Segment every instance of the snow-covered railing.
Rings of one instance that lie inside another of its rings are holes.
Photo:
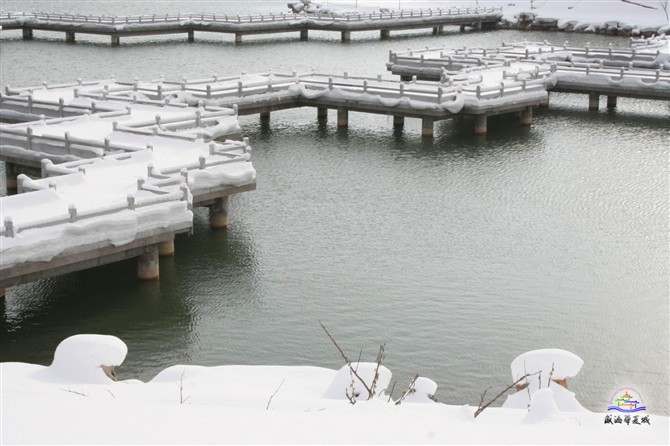
[[[236,15],[208,13],[168,14],[161,14],[126,16],[99,16],[75,14],[20,12],[22,13],[0,13],[0,20],[41,20],[63,22],[104,24],[109,25],[143,23],[179,23],[185,21],[189,21],[229,23],[249,23],[280,22],[300,20],[309,17],[310,20],[351,21],[409,19],[427,17],[453,16],[502,13],[502,7],[494,8],[453,8],[407,9],[383,11],[379,12],[347,14],[343,16],[328,14],[311,15],[290,13],[277,13]]]
[[[15,224],[11,215],[6,215],[0,230],[0,235],[7,237],[14,237],[24,230],[43,228],[78,222],[94,218],[108,216],[127,210],[132,211],[173,201],[189,201],[189,193],[187,185],[182,183],[178,192],[157,192],[150,188],[144,188],[138,181],[138,191],[142,190],[153,194],[152,196],[139,199],[133,194],[128,194],[126,205],[109,205],[86,211],[78,210],[76,206],[72,204],[68,206],[67,214],[63,213],[32,221],[19,225]],[[19,175],[19,187],[24,191],[37,191],[45,188],[35,186],[34,181],[24,175]],[[56,183],[51,182],[48,187],[56,190]]]
[[[53,113],[57,117],[65,117],[67,113],[78,115],[88,113],[97,113],[102,112],[116,114],[125,114],[125,110],[119,111],[118,107],[110,107],[103,104],[99,105],[93,101],[90,106],[79,104],[66,104],[64,98],[59,98],[57,103],[50,101],[34,99],[33,94],[23,95],[5,95],[0,92],[0,108],[7,108],[8,105],[15,109],[18,108],[30,114],[38,114]]]
[[[38,149],[42,152],[49,153],[70,155],[83,158],[100,157],[107,153],[112,153],[120,151],[125,152],[133,152],[147,149],[149,147],[143,146],[136,146],[116,143],[112,143],[109,138],[105,138],[102,142],[97,140],[81,138],[72,136],[67,131],[62,135],[35,135],[32,126],[20,127],[0,126],[0,133],[3,145],[13,145],[18,146],[30,151]]]

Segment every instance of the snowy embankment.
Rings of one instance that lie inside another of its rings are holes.
[[[503,18],[502,23],[503,27],[529,29],[547,29],[565,31],[605,33],[631,35],[670,34],[670,6],[666,0],[639,0],[635,1],[617,0],[567,2],[559,0],[533,1],[527,0],[514,1],[482,0],[463,1],[398,0],[301,0],[293,2],[293,8],[313,14],[342,16],[363,11],[370,12],[385,10],[411,9],[488,8],[502,8]]]
[[[377,368],[376,363],[361,363],[356,370],[362,381],[358,381],[346,366],[338,371],[317,367],[259,366],[232,366],[208,367],[179,365],[167,368],[146,384],[137,380],[116,381],[114,366],[122,364],[127,352],[126,344],[114,336],[78,335],[67,339],[58,346],[51,366],[16,363],[1,363],[2,407],[2,444],[223,444],[262,443],[321,444],[325,443],[476,444],[574,444],[650,444],[667,442],[669,418],[652,415],[650,425],[604,425],[604,415],[575,408],[573,412],[560,407],[561,401],[574,399],[574,394],[554,384],[547,388],[530,390],[538,379],[517,394],[532,395],[528,409],[488,408],[475,418],[475,407],[437,403],[431,398],[436,389],[435,383],[427,378],[417,378],[412,391],[394,401],[385,393],[393,375],[382,365],[379,369],[376,395],[368,401],[363,381],[369,386]],[[543,350],[520,356],[512,365],[513,374],[520,366],[546,369],[549,360],[555,381],[577,372],[582,360],[562,350]],[[353,406],[349,400],[352,394],[359,394]]]

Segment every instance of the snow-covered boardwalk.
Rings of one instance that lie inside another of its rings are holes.
[[[547,84],[547,91],[589,94],[589,109],[598,109],[600,94],[608,97],[607,106],[614,107],[618,96],[654,100],[670,100],[670,53],[668,39],[664,36],[653,39],[634,41],[631,49],[554,46],[547,42],[507,44],[495,49],[471,48],[454,49],[442,48],[428,48],[399,53],[390,53],[387,69],[405,81],[414,78],[450,83],[465,76],[476,76],[489,77],[496,72],[502,73],[503,79],[533,78],[546,75],[550,80]]]
[[[29,96],[23,92],[24,103],[16,98],[2,105],[16,108],[39,106],[38,111],[49,111],[60,116],[77,110],[80,114],[1,126],[0,159],[6,163],[10,180],[17,167],[40,167],[42,179],[34,180],[22,174],[15,179],[19,194],[0,198],[1,221],[0,236],[0,289],[39,279],[138,256],[138,276],[143,279],[155,279],[159,276],[158,256],[173,254],[175,234],[192,231],[192,206],[209,206],[211,227],[225,227],[228,223],[228,196],[255,189],[256,173],[251,163],[248,140],[240,141],[224,138],[239,137],[240,129],[234,110],[208,107],[191,108],[187,105],[136,99],[126,101],[105,99],[111,80],[92,83],[79,83],[76,93],[72,86],[32,89]],[[100,90],[101,100],[96,102],[85,96]],[[13,112],[19,117],[32,117],[30,110],[24,114]]]
[[[171,14],[144,16],[127,16],[119,17],[37,13],[0,13],[0,24],[3,30],[22,30],[24,39],[32,39],[34,31],[48,31],[65,33],[66,41],[74,42],[77,34],[90,34],[110,36],[112,45],[118,45],[122,37],[185,33],[192,42],[196,31],[233,34],[237,44],[247,35],[290,33],[299,33],[301,40],[307,40],[309,30],[339,32],[343,42],[350,41],[352,32],[363,31],[379,31],[382,38],[389,36],[391,31],[431,28],[434,34],[441,33],[444,26],[467,26],[478,29],[495,27],[502,17],[501,8],[439,8],[437,9],[403,10],[374,13],[358,13],[341,16],[331,15],[309,15],[292,13],[244,15],[206,14]]]

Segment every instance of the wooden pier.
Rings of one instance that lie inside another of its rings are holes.
[[[661,55],[660,47],[667,44],[665,40],[648,39],[635,42],[631,49],[623,49],[583,47],[555,46],[546,42],[513,44],[491,49],[473,48],[453,49],[443,48],[429,48],[400,53],[390,52],[387,69],[405,81],[413,78],[447,83],[449,79],[465,74],[490,73],[497,70],[502,72],[504,78],[517,78],[528,73],[547,73],[553,80],[547,83],[547,92],[579,93],[589,96],[589,110],[598,110],[600,96],[607,96],[607,108],[616,107],[617,97],[670,101],[670,70]]]
[[[381,38],[388,38],[392,31],[431,29],[434,34],[441,34],[445,26],[470,27],[474,29],[490,29],[496,27],[502,17],[501,8],[457,8],[441,9],[402,10],[367,14],[349,14],[345,16],[324,15],[314,16],[302,14],[282,13],[247,15],[205,14],[175,14],[114,17],[43,13],[0,13],[0,24],[3,30],[21,30],[24,39],[28,40],[34,38],[34,31],[45,31],[63,33],[67,42],[76,42],[76,34],[87,34],[109,36],[112,45],[119,45],[122,38],[138,36],[173,34],[186,34],[189,42],[195,41],[195,32],[222,33],[234,35],[235,43],[241,43],[244,36],[287,33],[298,33],[300,40],[308,40],[309,31],[324,31],[340,33],[342,43],[350,41],[352,32],[378,31]]]

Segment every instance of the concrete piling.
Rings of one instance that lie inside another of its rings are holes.
[[[73,31],[66,31],[66,42],[74,43],[75,41],[75,32]]]
[[[328,115],[328,109],[324,107],[318,107],[317,110],[317,118],[320,119],[327,119]]]
[[[599,108],[599,99],[600,95],[596,93],[589,93],[589,102],[588,109],[592,111],[597,111]]]
[[[194,30],[188,30],[187,35],[188,33],[188,41],[189,43],[193,43],[195,39],[194,38]]]
[[[487,115],[483,114],[481,115],[476,115],[475,117],[474,134],[479,135],[485,135],[487,132]]]
[[[22,30],[23,40],[31,40],[33,37],[33,30],[32,28],[24,27]]]
[[[224,229],[228,227],[229,220],[228,216],[229,212],[229,196],[223,196],[225,197],[216,198],[213,204],[209,206],[209,217],[210,227]]]
[[[166,241],[159,244],[158,243],[158,248],[159,256],[167,257],[168,256],[174,256],[175,252],[174,242],[174,238]]]
[[[342,31],[341,34],[341,41],[344,42],[350,42],[351,38],[351,31]]]
[[[393,115],[393,125],[397,127],[401,127],[404,126],[405,120],[406,119],[402,116]]]
[[[242,34],[240,33],[235,33],[235,43],[237,44],[242,43]]]
[[[337,126],[340,127],[348,127],[348,110],[343,107],[339,107],[337,111]]]
[[[159,277],[159,250],[157,244],[145,246],[142,253],[138,258],[138,278],[141,280],[157,280]]]
[[[607,108],[616,108],[617,104],[617,96],[613,96],[609,95],[607,97]]]
[[[390,37],[390,29],[381,29],[380,32],[380,37],[381,39],[385,39]]]
[[[17,193],[18,185],[16,168],[13,163],[5,162],[5,171],[6,183],[7,195],[13,195]]]
[[[424,117],[423,119],[422,117],[422,137],[433,137],[433,119],[428,117]]]
[[[114,46],[119,46],[120,44],[120,37],[116,35],[111,35],[111,45]]]
[[[527,126],[531,126],[532,122],[532,107],[527,107],[522,111],[521,115],[520,120],[521,125]]]
[[[308,39],[308,30],[306,29],[302,30],[300,30],[300,40],[303,41],[307,41]]]

